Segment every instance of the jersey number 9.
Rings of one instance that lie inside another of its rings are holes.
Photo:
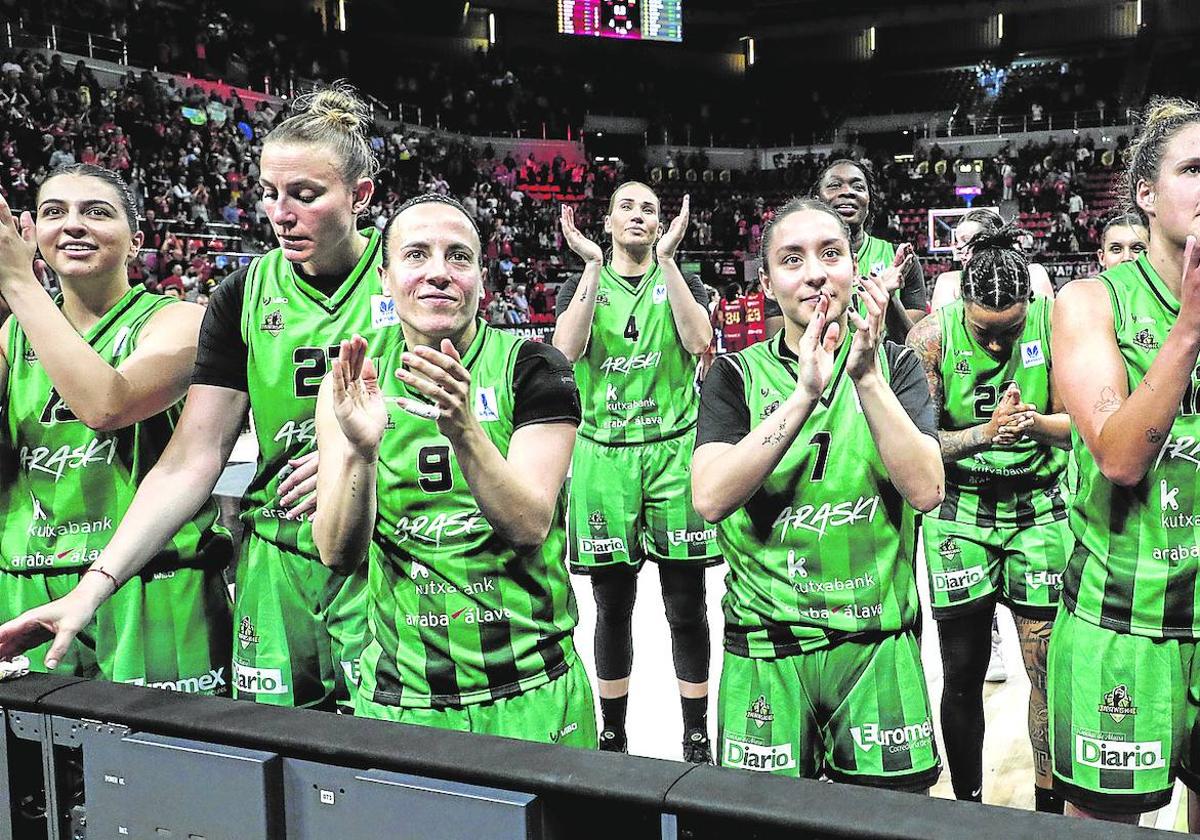
[[[418,483],[421,489],[428,493],[442,493],[451,489],[453,482],[453,478],[450,465],[450,447],[445,445],[423,446],[418,452]]]

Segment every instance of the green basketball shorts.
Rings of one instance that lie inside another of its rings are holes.
[[[816,778],[824,775],[836,781],[920,792],[936,782],[940,768],[928,695],[918,646],[911,631],[868,640],[842,642],[827,649],[775,659],[752,659],[725,652],[718,702],[718,744],[720,765],[793,777]]]
[[[925,563],[928,569],[933,616],[938,619],[954,617],[978,608],[983,603],[997,598],[1025,618],[1053,620],[1060,597],[1063,573],[1075,543],[1067,519],[1024,528],[1010,526],[990,528],[925,516],[922,521]]]
[[[356,715],[404,723],[590,749],[597,748],[597,735],[592,688],[582,663],[576,656],[567,671],[557,678],[536,688],[495,701],[456,707],[428,708],[410,708],[376,703],[360,692],[356,698]]]
[[[215,696],[229,696],[232,679],[229,658],[231,620],[228,594],[220,569],[182,568],[155,571],[149,568],[126,583],[98,609],[94,618],[76,639],[54,673],[102,679],[176,691]],[[0,573],[0,618],[6,620],[68,594],[78,582],[84,570],[74,569],[44,573],[26,574]],[[44,658],[50,647],[49,642],[28,652],[32,670],[45,671]]]
[[[695,513],[691,498],[691,465],[694,429],[666,441],[627,446],[606,446],[578,437],[574,450],[569,496],[568,525],[568,553],[571,572],[586,573],[593,568],[625,564],[639,568],[646,558],[660,562],[681,562],[703,566],[718,564],[722,560],[716,544],[716,530]]]
[[[1200,730],[1196,727],[1200,700],[1200,671],[1195,642],[1130,635],[1094,625],[1062,607],[1058,615],[1049,644],[1048,681],[1049,736],[1055,789],[1079,808],[1129,814],[1154,810],[1168,804],[1177,774],[1193,791],[1200,791]]]
[[[367,562],[347,578],[328,569],[315,557],[293,553],[251,534],[245,541],[235,587],[233,659],[235,697],[276,705],[352,710],[361,653],[365,644],[367,591],[366,586]]]

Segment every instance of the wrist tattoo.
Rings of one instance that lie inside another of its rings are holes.
[[[1146,439],[1152,443],[1160,443],[1164,438],[1164,433],[1154,427],[1150,427],[1145,432]]]

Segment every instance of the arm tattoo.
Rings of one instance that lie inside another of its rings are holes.
[[[927,380],[933,404],[940,417],[943,406],[943,389],[941,373],[942,338],[938,318],[930,316],[920,321],[912,330],[905,342],[915,353],[920,360]]]
[[[1114,389],[1109,386],[1105,386],[1102,390],[1100,396],[1100,400],[1095,403],[1093,407],[1094,412],[1099,413],[1111,413],[1116,411],[1120,408],[1121,402]]]
[[[1158,444],[1156,443],[1161,443],[1164,438],[1164,433],[1154,427],[1150,427],[1145,432],[1146,439],[1151,443]]]
[[[782,420],[776,429],[770,432],[762,439],[762,446],[773,446],[778,444],[786,438],[786,431],[787,425],[786,420]]]
[[[987,448],[989,444],[984,437],[982,424],[956,431],[938,430],[943,462],[953,462],[973,455]]]

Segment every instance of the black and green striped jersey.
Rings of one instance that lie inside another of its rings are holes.
[[[60,397],[18,321],[11,320],[6,350],[10,370],[4,396],[3,436],[9,462],[0,483],[0,554],[4,569],[13,572],[32,572],[86,566],[98,559],[135,496],[136,489],[166,447],[182,409],[182,402],[163,412],[116,431],[100,432],[85,426]],[[135,287],[127,292],[83,337],[94,351],[115,368],[135,352],[142,329],[154,314],[176,301]],[[228,533],[215,525],[218,511],[210,500],[190,519],[152,561],[152,568],[227,562],[231,548]]]
[[[953,432],[987,422],[1011,383],[1018,385],[1022,402],[1033,405],[1038,413],[1051,414],[1050,298],[1036,298],[1029,304],[1023,331],[1005,358],[996,358],[977,342],[966,321],[965,303],[960,299],[936,312],[941,333],[943,398],[940,427]],[[1011,447],[995,448],[946,464],[946,498],[936,515],[939,519],[957,521],[984,527],[1011,526],[1026,527],[1063,519],[1067,516],[1065,473],[1068,457],[1067,451],[1026,438]]]
[[[452,447],[435,422],[410,415],[394,402],[398,396],[420,397],[393,376],[405,349],[402,334],[397,328],[383,354],[378,378],[390,415],[378,457],[378,511],[369,563],[369,642],[361,662],[361,692],[376,703],[406,707],[446,707],[488,702],[530,690],[566,672],[574,658],[572,635],[578,613],[565,564],[565,492],[561,492],[549,533],[543,545],[520,551],[499,536],[481,512]],[[461,360],[470,374],[473,411],[488,438],[506,457],[515,429],[533,422],[579,422],[578,405],[570,365],[558,351],[482,325]],[[526,361],[542,369],[534,383],[518,369]],[[530,415],[530,401],[543,404],[536,415]]]
[[[1079,490],[1071,505],[1070,522],[1077,543],[1064,577],[1064,599],[1070,611],[1090,622],[1122,632],[1153,637],[1200,639],[1200,588],[1196,585],[1200,562],[1196,514],[1200,493],[1200,368],[1194,371],[1162,450],[1139,483],[1126,489],[1107,480],[1077,431],[1073,433],[1073,450],[1079,465]],[[1109,294],[1118,347],[1126,366],[1130,394],[1140,384],[1179,316],[1179,304],[1145,256],[1105,271],[1099,279]]]
[[[368,242],[357,264],[346,277],[330,278],[321,286],[301,275],[278,248],[252,261],[247,269],[226,279],[214,294],[201,334],[201,346],[193,383],[230,387],[248,392],[259,452],[256,473],[242,500],[242,519],[253,534],[286,550],[316,557],[309,517],[288,521],[276,495],[281,472],[291,460],[315,449],[315,408],[319,386],[343,340],[359,333],[368,340],[370,355],[377,356],[381,332],[376,325],[381,297],[377,270],[381,261],[380,233],[373,229],[362,233]]]
[[[673,317],[666,282],[657,263],[637,283],[615,273],[609,265],[603,266],[597,290],[592,328],[586,350],[574,365],[583,407],[582,436],[599,443],[619,445],[645,443],[674,437],[695,426],[698,398],[692,385],[697,359],[684,349]],[[573,294],[573,285],[560,291],[560,295]]]
[[[747,503],[718,524],[716,537],[729,566],[724,603],[726,649],[740,656],[770,658],[826,648],[853,634],[897,632],[912,627],[916,616],[915,515],[889,479],[851,380],[845,369],[850,343],[844,340],[836,353],[832,380],[775,470]],[[711,442],[735,443],[777,409],[796,388],[796,359],[780,335],[717,361],[702,389],[697,448]],[[882,370],[906,410],[921,431],[936,438],[936,426],[927,384],[915,355],[908,349],[887,341],[879,350]]]

